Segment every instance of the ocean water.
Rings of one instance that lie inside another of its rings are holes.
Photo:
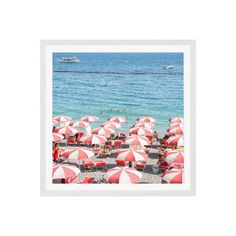
[[[130,126],[136,122],[136,118],[142,116],[151,116],[157,119],[155,130],[162,136],[168,126],[168,118],[183,115],[183,53],[53,53],[53,116],[60,115],[68,115],[74,120],[79,120],[82,116],[89,115],[93,115],[99,117],[99,122],[93,123],[93,127],[98,127],[102,123],[106,122],[108,117],[115,116],[124,116],[128,117],[128,122],[122,125],[122,131],[126,131]],[[80,58],[80,63],[61,63],[61,57],[73,57],[75,56]],[[174,65],[174,68],[167,70],[162,67],[166,65]]]

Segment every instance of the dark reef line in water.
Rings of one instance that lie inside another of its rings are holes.
[[[183,73],[181,72],[108,72],[92,71],[85,71],[69,70],[54,70],[54,72],[65,73],[72,73],[89,74],[105,74],[110,75],[108,74],[115,75],[149,75],[147,74],[154,75],[183,75]]]

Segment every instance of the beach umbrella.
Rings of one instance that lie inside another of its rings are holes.
[[[92,134],[102,135],[108,137],[110,137],[112,133],[113,134],[115,132],[114,130],[110,128],[100,127],[98,128],[96,128],[92,130]]]
[[[87,122],[83,121],[76,121],[72,123],[72,126],[75,128],[87,127],[91,125]]]
[[[183,171],[180,169],[170,169],[172,170],[167,170],[163,173],[162,178],[162,180],[166,182],[166,183],[173,184],[182,184],[183,175]]]
[[[91,134],[93,135],[86,135],[82,136],[80,141],[86,144],[93,144],[102,145],[106,143],[104,142],[108,142],[107,141],[106,137],[99,135]]]
[[[56,126],[56,125],[60,124],[60,122],[56,120],[52,120],[52,126]]]
[[[146,160],[148,157],[148,156],[144,150],[132,149],[123,149],[116,153],[118,161],[119,160],[135,162],[139,162],[138,161],[142,162],[146,162]]]
[[[54,142],[58,142],[64,139],[64,136],[60,134],[54,133],[52,133],[52,141]]]
[[[102,127],[114,129],[119,129],[121,127],[120,123],[116,122],[109,122],[99,125]]]
[[[71,181],[71,182],[79,175],[80,171],[80,169],[74,166],[65,164],[58,164],[54,166],[53,165],[52,172],[52,178],[55,179],[63,178],[64,179],[70,179]]]
[[[170,119],[170,123],[172,123],[179,122],[184,123],[184,119],[181,117],[175,117]]]
[[[169,131],[167,132],[177,135],[183,135],[184,133],[184,132],[183,128],[179,127],[174,127],[176,128],[169,129]]]
[[[81,121],[90,122],[95,122],[99,120],[98,117],[92,116],[85,116],[81,118]]]
[[[78,130],[70,126],[66,126],[62,127],[58,129],[55,130],[58,130],[58,133],[61,134],[74,136],[77,132],[78,134]]]
[[[113,117],[108,118],[108,121],[111,122],[118,122],[119,123],[123,122],[127,122],[127,119],[123,117],[117,116]]]
[[[151,117],[140,117],[136,119],[138,120],[136,121],[141,122],[149,122],[153,123],[157,121],[155,118]]]
[[[169,137],[166,141],[168,143],[173,146],[184,146],[184,140],[183,136],[173,136]]]
[[[149,145],[151,142],[144,136],[133,135],[128,137],[123,141],[126,143],[126,144],[140,146]]]
[[[184,152],[182,151],[175,150],[173,151],[168,151],[165,155],[165,160],[170,162],[175,163],[181,164],[184,163]]]
[[[150,129],[154,127],[154,124],[150,122],[139,122],[135,124],[135,127],[139,127],[150,128]]]
[[[153,134],[153,131],[151,129],[142,127],[133,127],[135,128],[131,128],[129,131],[129,133],[137,135],[140,135],[149,136]]]
[[[63,153],[63,156],[67,158],[69,160],[80,160],[90,158],[94,156],[94,153],[92,149],[87,148],[83,147],[78,147],[80,148],[71,149],[73,150],[68,150]]]
[[[169,129],[179,127],[183,128],[184,127],[183,123],[179,122],[174,122],[169,124]]]
[[[140,182],[142,177],[142,173],[138,171],[134,168],[122,167],[114,167],[116,168],[109,169],[106,173],[105,177],[109,183],[120,184],[133,184],[138,183]]]
[[[65,116],[59,115],[61,116],[56,116],[52,119],[57,121],[60,122],[67,122],[71,121],[71,117]]]

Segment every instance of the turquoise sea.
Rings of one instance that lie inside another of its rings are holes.
[[[127,130],[136,120],[137,117],[144,116],[151,116],[158,119],[155,129],[161,136],[168,127],[168,118],[176,116],[183,116],[183,53],[53,53],[53,116],[60,115],[66,115],[72,117],[73,120],[79,120],[82,116],[89,115],[93,115],[99,117],[99,122],[93,123],[93,127],[97,127],[102,123],[106,122],[107,118],[113,116],[128,116],[128,122],[122,125],[123,131]],[[61,63],[61,57],[78,57],[81,61],[77,63]],[[164,65],[173,65],[174,67],[168,70],[164,69]]]

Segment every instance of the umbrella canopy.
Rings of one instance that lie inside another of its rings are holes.
[[[184,140],[183,136],[172,136],[166,140],[167,142],[168,143],[173,146],[184,146]]]
[[[176,135],[183,135],[184,133],[184,132],[183,128],[179,127],[174,127],[176,128],[169,129],[169,133],[172,133]]]
[[[127,122],[127,119],[123,117],[117,116],[113,117],[108,118],[108,121],[111,122],[118,122],[119,123],[123,122]]]
[[[119,129],[121,127],[120,123],[116,122],[106,122],[108,123],[101,124],[101,127],[109,128],[114,129]]]
[[[138,171],[134,168],[122,167],[114,167],[116,168],[109,169],[106,174],[106,178],[109,183],[122,184],[131,184],[138,183],[140,182],[142,177],[142,173]]]
[[[90,158],[94,156],[94,154],[93,150],[86,148],[82,147],[78,147],[80,148],[77,148],[70,150],[64,152],[63,155],[65,157],[69,160],[80,160]]]
[[[78,168],[74,166],[63,164],[58,164],[54,166],[53,165],[52,174],[52,178],[55,179],[61,178],[68,179],[68,178],[72,179],[72,180],[76,178],[80,172],[79,168]]]
[[[168,170],[163,173],[162,180],[163,180],[168,183],[171,184],[182,184],[182,179],[183,171],[179,169],[170,169],[172,170]]]
[[[174,123],[170,123],[169,126],[170,130],[172,128],[180,127],[183,128],[184,127],[183,123],[179,122],[172,122]]]
[[[151,142],[145,137],[143,136],[133,135],[128,137],[124,140],[126,144],[140,146],[149,145]]]
[[[140,127],[149,128],[150,129],[154,127],[154,124],[150,122],[139,122],[135,124],[135,127]]]
[[[70,135],[74,135],[79,132],[78,131],[78,130],[70,126],[66,126],[59,128],[58,131],[59,134]]]
[[[54,142],[58,142],[64,139],[64,136],[60,134],[54,133],[52,133],[52,141]]]
[[[107,141],[106,137],[100,135],[96,135],[95,134],[91,135],[86,135],[82,136],[82,137],[80,141],[86,144],[96,144],[101,145],[105,144],[106,140]]]
[[[131,128],[129,131],[129,133],[137,135],[141,135],[148,136],[153,134],[153,131],[151,129],[142,127],[134,127],[135,128]]]
[[[69,122],[71,119],[71,117],[60,115],[61,116],[56,116],[52,119],[57,121],[60,122]]]
[[[117,152],[116,156],[117,154],[117,159],[120,160],[129,161],[138,162],[138,161],[142,162],[146,162],[146,160],[148,157],[148,156],[145,152],[144,150],[128,149],[124,149]]]
[[[77,122],[73,122],[72,125],[73,127],[78,128],[83,127],[87,127],[91,125],[87,122],[83,121],[75,121]]]
[[[60,124],[60,122],[56,120],[52,120],[52,126],[56,126],[56,125]]]
[[[110,137],[112,133],[113,135],[114,131],[114,130],[110,128],[100,127],[98,128],[96,128],[92,130],[92,134],[102,135],[108,137]]]
[[[175,150],[177,151],[168,151],[165,155],[166,159],[165,157],[165,160],[173,163],[178,163],[182,164],[184,161],[184,152],[182,151]]]
[[[90,122],[95,122],[99,120],[98,117],[92,116],[84,116],[86,117],[82,117],[81,120],[81,121]]]
[[[152,122],[152,123],[156,122],[156,119],[152,117],[140,117],[136,119],[138,120],[136,121],[141,122]]]
[[[171,118],[170,123],[172,123],[179,122],[184,123],[184,119],[181,117],[173,117],[175,118]]]

